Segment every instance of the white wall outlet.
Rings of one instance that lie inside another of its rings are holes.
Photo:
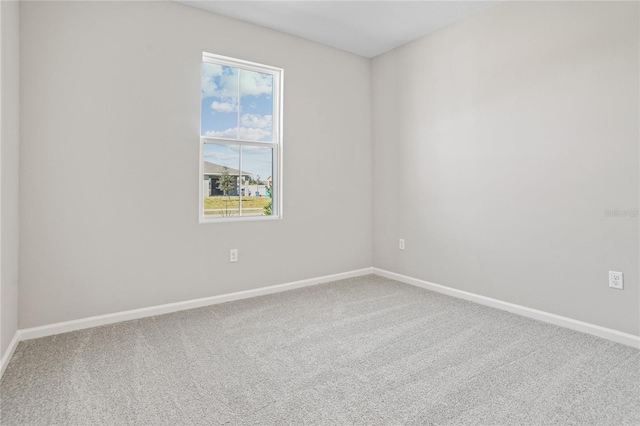
[[[399,242],[399,249],[401,250],[405,250],[405,241],[404,239],[400,239]]]
[[[230,262],[233,263],[238,261],[238,249],[231,249],[230,252]]]
[[[623,272],[609,271],[609,287],[622,290],[624,289]]]

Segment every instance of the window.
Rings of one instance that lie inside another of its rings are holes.
[[[202,65],[201,94],[200,169],[200,222],[214,222],[281,218],[282,213],[281,181],[282,177],[282,90],[283,69],[211,54],[204,53]]]

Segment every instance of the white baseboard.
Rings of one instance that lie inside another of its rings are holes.
[[[372,267],[287,283],[227,294],[179,302],[160,305],[108,314],[68,321],[42,326],[18,330],[2,359],[2,374],[8,364],[18,343],[21,341],[53,335],[115,323],[159,315],[217,304],[243,299],[281,292],[338,280],[372,274]]]
[[[209,297],[148,307],[68,321],[37,327],[20,330],[20,340],[26,340],[100,326],[119,322],[148,317],[212,305],[270,294],[276,293],[338,280],[370,274],[372,273],[372,267],[330,275],[260,288]]]
[[[20,341],[20,332],[18,329],[15,334],[5,352],[2,356],[0,360],[0,378],[1,378],[13,355]]]
[[[586,333],[636,348],[640,348],[640,337],[630,334],[588,323],[511,303],[433,283],[374,267],[373,272],[374,274],[429,290],[496,308],[541,321],[577,331]]]

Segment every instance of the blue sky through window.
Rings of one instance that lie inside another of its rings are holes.
[[[273,130],[273,75],[245,70],[203,62],[202,75],[201,136],[271,142]],[[240,99],[238,99],[238,87],[240,87]]]
[[[201,101],[201,135],[210,137],[268,142],[273,141],[273,75],[204,62],[202,66]],[[249,172],[254,178],[259,175],[262,181],[272,176],[273,153],[271,147],[257,147],[243,146],[243,172]],[[235,165],[226,164],[230,159],[223,145],[206,143],[204,147],[204,160],[238,169],[237,158]]]

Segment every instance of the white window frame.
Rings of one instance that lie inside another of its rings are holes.
[[[283,120],[283,90],[284,70],[280,68],[204,52],[202,56],[202,62],[207,62],[219,65],[273,75],[273,129],[271,142],[262,142],[239,139],[233,139],[208,137],[200,135],[199,172],[199,223],[216,223],[254,221],[275,220],[282,219],[282,181],[283,171],[282,164]],[[204,214],[204,181],[203,177],[204,171],[204,143],[218,143],[228,145],[234,145],[239,147],[240,167],[242,173],[242,146],[254,146],[269,147],[273,149],[272,198],[272,215],[241,216],[242,206],[239,202],[239,216],[223,217]],[[240,102],[240,97],[238,101],[238,109]]]

